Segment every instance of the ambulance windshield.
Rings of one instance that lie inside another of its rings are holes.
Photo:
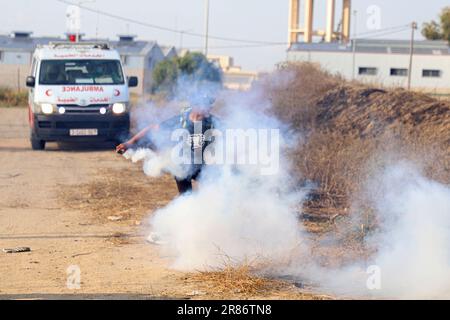
[[[124,77],[122,71],[120,62],[117,60],[44,60],[41,62],[39,83],[45,85],[82,85],[87,84],[110,85],[119,85],[124,84]]]

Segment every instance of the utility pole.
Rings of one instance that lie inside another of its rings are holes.
[[[353,15],[354,13],[354,32],[352,44],[352,80],[354,80],[356,76],[355,74],[356,62],[356,47],[357,29],[357,10],[354,10]]]
[[[77,17],[78,21],[78,25],[76,29],[76,33],[75,42],[79,43],[79,37],[81,25],[81,7],[82,1],[79,1],[78,4],[78,15]]]
[[[99,36],[99,25],[100,17],[100,13],[97,9],[97,13],[96,28],[96,39],[98,42]]]
[[[409,68],[408,71],[408,90],[412,89],[411,88],[412,72],[413,63],[414,47],[414,41],[415,31],[417,28],[417,24],[416,22],[412,22],[411,27],[411,31],[410,50]]]
[[[208,53],[209,27],[209,0],[205,0],[205,34],[204,53],[207,58]]]
[[[183,43],[183,38],[185,31],[183,30],[180,31],[180,35],[179,46],[180,52],[182,51]]]

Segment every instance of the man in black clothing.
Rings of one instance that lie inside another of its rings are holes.
[[[218,123],[218,119],[209,113],[213,101],[209,99],[209,102],[206,106],[204,105],[195,106],[184,111],[181,115],[173,117],[163,122],[159,125],[149,125],[138,133],[125,143],[121,144],[116,147],[116,152],[122,153],[137,143],[141,139],[149,136],[151,132],[158,133],[156,137],[166,141],[170,140],[171,133],[175,130],[180,129],[184,129],[188,134],[186,142],[191,151],[189,164],[182,165],[186,174],[182,177],[174,177],[180,194],[192,191],[192,180],[197,180],[202,170],[204,163],[202,156],[206,146],[210,143],[209,139],[205,139],[205,132],[217,128]],[[158,148],[159,142],[153,141],[152,146]],[[199,153],[202,158],[198,161]]]

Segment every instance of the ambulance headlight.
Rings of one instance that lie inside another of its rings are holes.
[[[40,105],[42,113],[47,114],[52,114],[54,110],[54,106],[52,104],[44,103]]]
[[[114,103],[112,107],[112,110],[114,114],[121,114],[125,112],[126,110],[126,105],[123,103]]]

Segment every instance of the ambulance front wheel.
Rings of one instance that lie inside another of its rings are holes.
[[[45,148],[46,141],[38,139],[32,137],[30,140],[32,149],[35,150],[44,150]]]

